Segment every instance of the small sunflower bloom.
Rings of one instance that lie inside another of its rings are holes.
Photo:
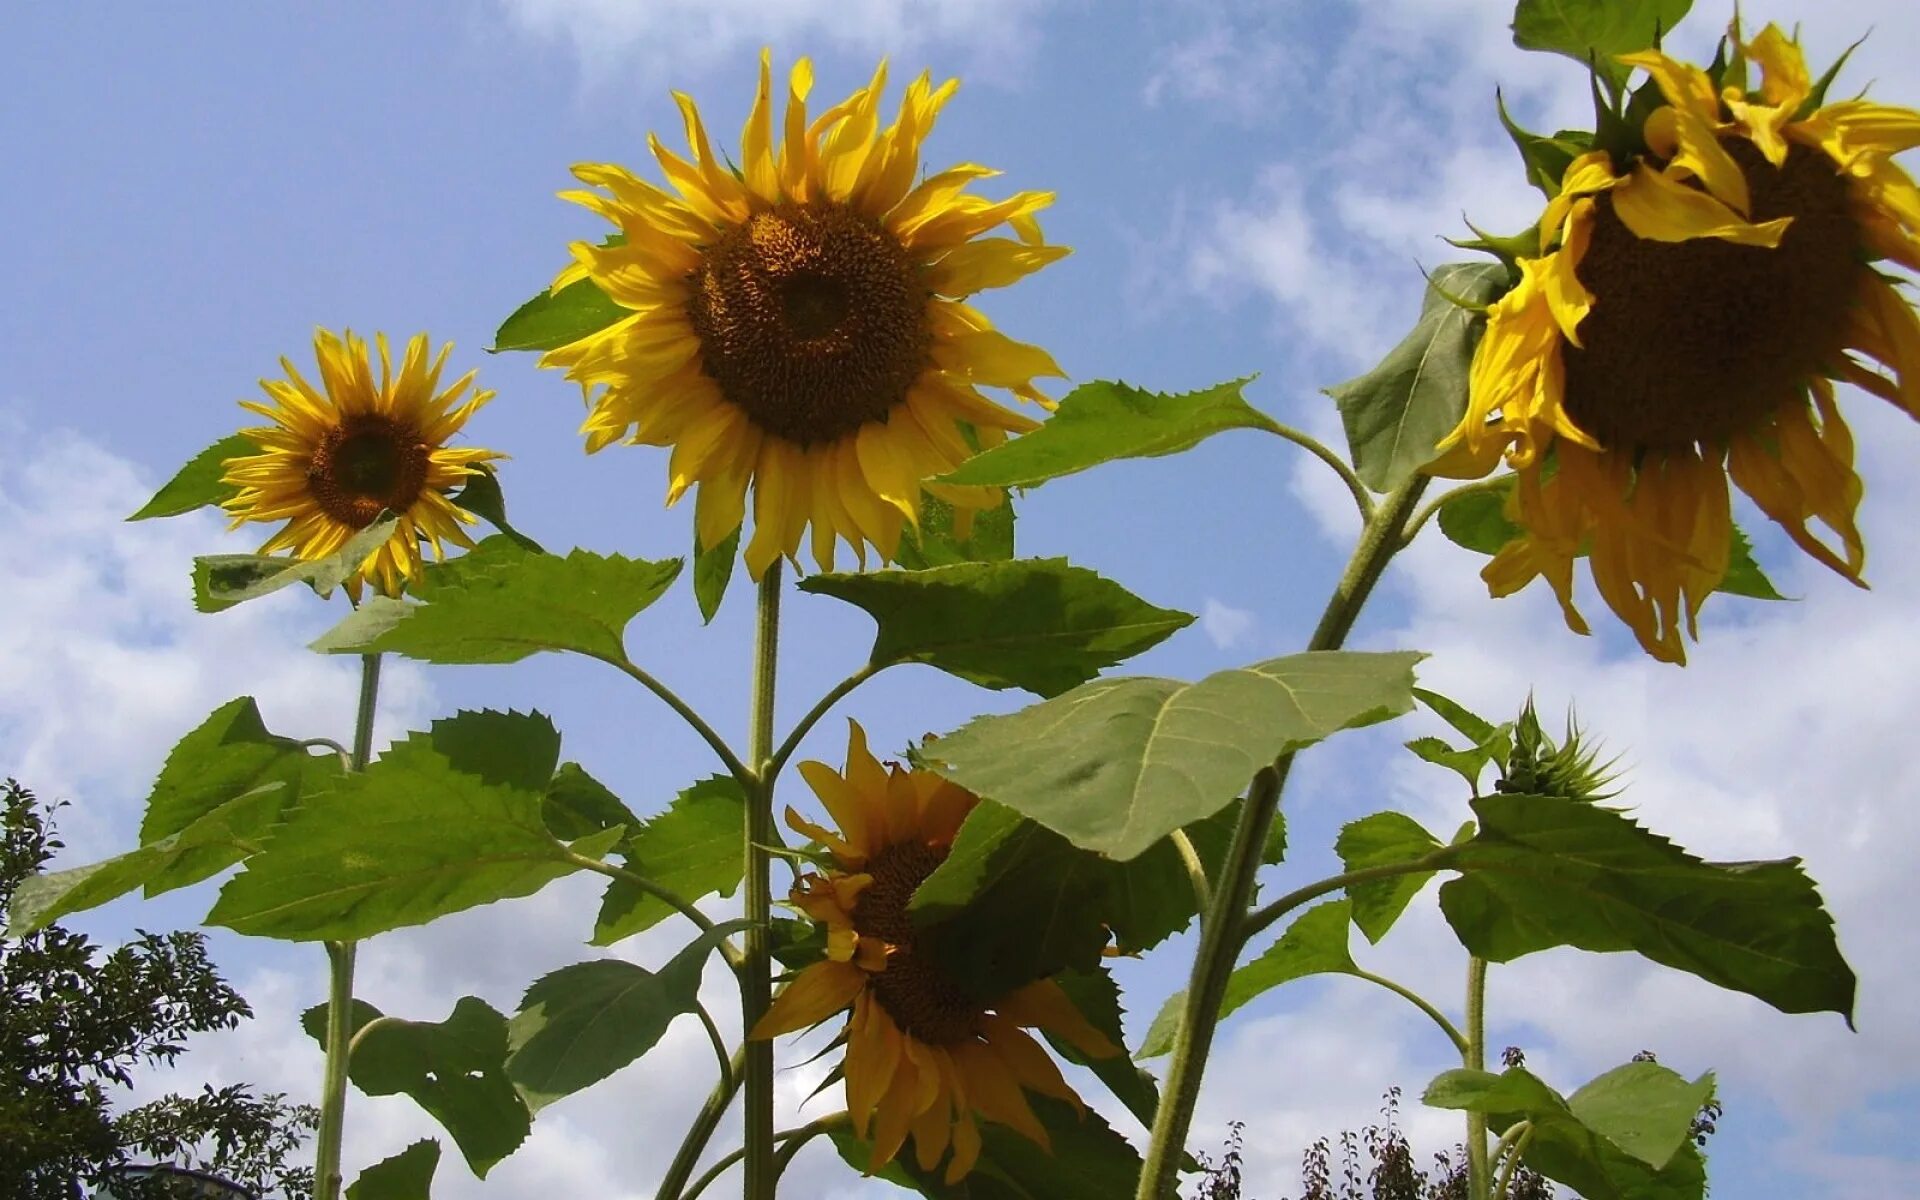
[[[1042,1029],[1096,1058],[1122,1052],[1077,1010],[1057,983],[1045,978],[984,1002],[917,949],[908,905],[917,887],[944,861],[962,822],[978,800],[936,774],[880,762],[870,754],[862,728],[852,723],[844,772],[817,761],[800,764],[801,772],[839,826],[837,831],[805,820],[789,807],[788,825],[828,847],[836,868],[801,878],[790,897],[795,905],[827,930],[827,958],[802,970],[778,996],[751,1036],[764,1039],[817,1024],[847,1010],[845,1071],[847,1106],[855,1133],[872,1144],[871,1170],[877,1171],[898,1155],[910,1135],[919,1168],[932,1172],[948,1157],[944,1177],[951,1185],[970,1172],[982,1149],[978,1118],[998,1122],[1050,1150],[1048,1134],[1023,1093],[1029,1091],[1082,1105],[1044,1048],[1026,1030]]]
[[[894,123],[880,127],[885,62],[867,87],[809,119],[812,66],[803,58],[793,67],[777,124],[770,55],[762,52],[758,90],[741,139],[739,171],[716,155],[693,98],[675,92],[690,149],[687,158],[649,139],[670,191],[610,164],[578,164],[573,174],[593,190],[561,193],[613,222],[620,235],[603,244],[578,241],[554,288],[588,277],[628,314],[598,332],[546,353],[540,361],[582,385],[591,409],[582,431],[590,454],[616,441],[670,448],[668,505],[694,489],[697,540],[712,548],[742,527],[751,485],[754,527],[745,560],[757,579],[782,555],[795,560],[810,529],[813,558],[831,570],[838,541],[848,542],[863,565],[868,547],[892,562],[904,528],[918,523],[923,489],[955,506],[960,528],[1005,498],[1000,489],[922,484],[1037,422],[982,395],[985,386],[1048,406],[1034,379],[1063,374],[1049,353],[1000,334],[965,297],[1015,282],[1069,253],[1044,242],[1035,217],[1054,197],[1032,190],[994,201],[967,192],[968,185],[998,172],[967,163],[921,178],[920,148],[959,81],[934,86],[924,73],[907,88]],[[982,237],[1005,225],[1015,237]]]
[[[1493,595],[1507,596],[1543,575],[1554,589],[1570,628],[1588,632],[1572,598],[1573,558],[1586,550],[1599,593],[1654,658],[1684,664],[1683,628],[1697,641],[1697,612],[1727,572],[1732,535],[1730,480],[1808,554],[1858,585],[1866,551],[1854,516],[1863,491],[1834,383],[1850,383],[1920,417],[1920,323],[1900,283],[1876,263],[1920,270],[1920,190],[1892,156],[1920,144],[1920,112],[1859,99],[1819,105],[1800,47],[1770,24],[1749,43],[1733,29],[1734,64],[1761,68],[1759,91],[1717,86],[1709,72],[1651,49],[1619,59],[1648,73],[1663,100],[1643,122],[1644,150],[1623,163],[1602,149],[1574,159],[1539,222],[1539,257],[1518,259],[1519,283],[1493,306],[1470,372],[1468,409],[1431,473],[1461,477],[1485,476],[1503,458],[1519,474],[1506,513],[1522,530],[1483,571]]]
[[[313,386],[283,357],[284,379],[260,381],[271,402],[242,401],[240,405],[273,423],[241,431],[261,452],[225,460],[223,482],[236,490],[223,504],[235,529],[248,522],[287,522],[260,548],[263,555],[289,550],[296,559],[311,560],[331,556],[386,511],[399,518],[391,536],[367,557],[345,585],[356,602],[366,579],[383,595],[396,596],[422,570],[422,541],[440,558],[446,543],[468,548],[474,544],[462,527],[476,520],[447,496],[481,465],[505,456],[483,448],[455,448],[447,444],[493,393],[474,389],[473,371],[443,389],[440,383],[450,344],[430,359],[426,335],[411,338],[396,374],[385,335],[375,335],[380,374],[376,380],[366,342],[348,331],[343,337],[321,328],[314,335],[320,387]]]

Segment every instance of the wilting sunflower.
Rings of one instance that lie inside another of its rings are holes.
[[[1728,569],[1731,535],[1729,477],[1808,554],[1858,584],[1865,551],[1854,517],[1863,486],[1853,467],[1853,440],[1835,401],[1835,381],[1852,383],[1920,417],[1920,324],[1898,282],[1873,265],[1882,260],[1920,270],[1920,189],[1891,157],[1920,143],[1920,113],[1861,99],[1822,104],[1798,46],[1770,24],[1748,44],[1734,27],[1726,68],[1711,73],[1653,50],[1620,57],[1650,75],[1664,101],[1643,122],[1644,149],[1617,159],[1602,149],[1574,159],[1539,224],[1541,257],[1519,259],[1520,283],[1495,304],[1472,366],[1468,410],[1435,474],[1485,475],[1502,455],[1519,473],[1506,513],[1523,530],[1483,571],[1493,595],[1506,596],[1543,574],[1557,593],[1569,626],[1588,631],[1571,599],[1572,559],[1585,547],[1600,593],[1655,658],[1684,663],[1680,623],[1697,639],[1696,613]],[[1764,72],[1757,93],[1742,84],[1748,62]]]
[[[473,371],[441,390],[440,379],[450,344],[430,361],[426,335],[411,338],[396,377],[384,335],[375,335],[381,373],[375,380],[365,341],[348,332],[343,339],[322,328],[314,334],[321,388],[316,389],[283,357],[286,379],[260,381],[273,402],[241,401],[242,407],[268,418],[274,424],[242,431],[262,452],[225,461],[224,482],[238,490],[224,503],[235,529],[246,522],[287,521],[260,549],[267,554],[288,549],[297,559],[327,558],[386,511],[399,517],[391,536],[371,553],[345,585],[357,601],[364,577],[385,595],[396,595],[421,569],[423,540],[441,557],[445,541],[465,548],[474,544],[461,527],[476,520],[446,496],[481,464],[504,456],[488,449],[448,447],[447,442],[494,393],[472,390]]]
[[[894,124],[878,127],[885,63],[869,85],[809,121],[806,102],[813,75],[805,58],[792,69],[783,123],[774,127],[770,56],[763,52],[757,93],[742,138],[738,172],[715,155],[693,99],[677,92],[692,161],[649,139],[672,193],[611,164],[579,164],[573,174],[598,191],[562,193],[619,226],[610,244],[577,243],[554,288],[588,277],[629,314],[599,332],[545,354],[541,365],[561,367],[586,390],[592,410],[583,428],[589,453],[616,441],[672,447],[667,503],[695,487],[697,538],[712,548],[742,526],[749,482],[754,492],[754,530],[745,558],[756,579],[781,555],[794,557],[810,524],[814,559],[830,570],[838,538],[891,562],[904,525],[918,522],[923,482],[1036,423],[987,399],[977,388],[997,387],[1044,405],[1033,379],[1063,374],[1045,350],[1006,338],[962,298],[983,289],[1006,286],[1069,252],[1043,243],[1035,215],[1053,196],[1028,190],[997,202],[967,193],[967,185],[997,172],[968,163],[919,179],[919,148],[958,81],[934,87],[925,73],[908,88]],[[932,485],[925,489],[956,506],[963,529],[973,512],[1002,502],[1000,490]],[[1004,223],[1017,237],[981,238]]]
[[[952,1184],[970,1171],[982,1148],[976,1113],[1049,1148],[1049,1138],[1021,1089],[1081,1104],[1051,1059],[1025,1028],[1042,1028],[1095,1058],[1118,1054],[1121,1049],[1089,1024],[1054,981],[1040,979],[983,1004],[917,948],[907,905],[916,889],[944,859],[976,797],[934,774],[878,762],[869,752],[863,731],[853,723],[844,774],[816,761],[799,767],[841,829],[836,833],[787,811],[788,824],[828,847],[839,869],[802,878],[792,893],[793,902],[827,930],[828,957],[802,971],[780,995],[752,1033],[761,1039],[808,1027],[850,1008],[844,1068],[848,1111],[857,1134],[872,1141],[872,1171],[892,1160],[910,1134],[920,1169],[932,1172],[951,1148],[945,1178]]]

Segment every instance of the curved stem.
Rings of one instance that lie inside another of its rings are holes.
[[[1243,926],[1268,835],[1294,755],[1288,753],[1255,776],[1201,926],[1200,942],[1190,977],[1184,1014],[1136,1193],[1136,1200],[1169,1200],[1176,1195],[1176,1181],[1228,979],[1245,937]],[[1417,475],[1404,482],[1372,509],[1349,563],[1335,587],[1307,649],[1311,651],[1335,650],[1342,644],[1387,565],[1401,545],[1400,533],[1428,480]]]
[[[649,673],[624,657],[602,659],[638,682],[665,703],[691,727],[713,750],[730,774],[745,788],[750,790],[754,785],[754,774],[739,759],[725,741],[696,711],[667,686]]]
[[[731,1056],[727,1076],[717,1084],[696,1114],[664,1176],[656,1196],[658,1200],[681,1200],[689,1178],[741,1083],[745,1051],[743,1047]]]
[[[1520,1121],[1509,1128],[1496,1145],[1494,1151],[1494,1161],[1499,1163],[1502,1153],[1506,1155],[1494,1197],[1498,1200],[1505,1200],[1511,1193],[1513,1178],[1524,1151],[1533,1138],[1534,1126],[1529,1121]]]
[[[1346,486],[1353,497],[1363,521],[1370,520],[1374,514],[1375,505],[1371,494],[1356,474],[1339,455],[1309,434],[1274,421],[1267,427],[1269,431],[1307,450],[1333,470]]]
[[[778,775],[807,733],[842,699],[860,685],[884,669],[882,665],[870,663],[843,680],[825,695],[793,728],[772,755],[764,772],[769,778]]]
[[[1353,974],[1358,978],[1374,983],[1404,998],[1430,1017],[1448,1037],[1463,1058],[1469,1049],[1467,1039],[1439,1009],[1417,993],[1393,980],[1364,970],[1356,970]]]
[[[352,1034],[352,994],[356,947],[353,941],[330,941],[325,944],[329,959],[329,989],[320,1118],[316,1134],[315,1194],[318,1200],[338,1200],[342,1188],[341,1157]],[[381,660],[378,653],[361,655],[361,676],[353,743],[347,764],[349,771],[363,771],[370,760]]]
[[[803,1146],[814,1137],[846,1123],[849,1115],[844,1111],[817,1120],[806,1125],[777,1133],[774,1140],[781,1143],[776,1159],[776,1170],[782,1171]],[[685,1191],[682,1200],[695,1200],[706,1188],[729,1168],[744,1157],[744,1148],[731,1152],[717,1161]]]
[[[674,909],[705,933],[715,928],[715,923],[695,906],[673,891],[625,868],[570,851],[567,856],[569,862],[578,867],[630,885],[662,901]],[[729,966],[737,972],[740,968],[741,958],[740,951],[729,941],[722,940],[719,947]]]
[[[773,1200],[776,1177],[773,1114],[773,1048],[771,1040],[753,1040],[752,1032],[770,1006],[772,964],[770,938],[771,922],[770,847],[773,843],[772,812],[774,782],[772,763],[781,566],[777,559],[760,580],[750,732],[750,757],[754,766],[752,786],[748,788],[744,835],[745,874],[743,892],[747,925],[741,989],[743,1030],[747,1033],[744,1085],[744,1200]]]
[[[1401,536],[1401,547],[1409,545],[1429,520],[1436,516],[1440,509],[1454,500],[1473,493],[1496,491],[1509,486],[1511,474],[1501,473],[1455,487],[1435,497],[1415,513],[1408,522]]]
[[[1463,1056],[1463,1065],[1470,1070],[1485,1071],[1484,1007],[1487,960],[1474,956],[1469,960],[1466,1002],[1467,1047]],[[1475,1200],[1488,1196],[1491,1181],[1488,1158],[1486,1115],[1470,1111],[1467,1116],[1468,1135],[1466,1145],[1469,1173],[1469,1196]]]
[[[1443,847],[1418,859],[1359,869],[1323,879],[1290,892],[1244,917],[1241,923],[1241,941],[1243,945],[1289,912],[1321,896],[1358,884],[1405,875],[1422,873],[1442,869],[1452,858],[1451,848]]]
[[[733,1056],[726,1046],[725,1041],[710,1012],[696,1001],[695,1011],[705,1030],[716,1053],[722,1084],[731,1083],[733,1071]]]
[[[1209,908],[1212,889],[1203,863],[1196,848],[1184,830],[1176,829],[1169,836],[1179,855],[1189,877],[1195,899],[1197,911],[1203,913]]]
[[[298,744],[300,749],[324,748],[331,751],[339,757],[342,767],[352,771],[352,756],[350,751],[339,743],[329,738],[318,737],[301,740]]]

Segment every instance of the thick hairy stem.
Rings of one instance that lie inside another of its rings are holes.
[[[1293,758],[1289,753],[1255,776],[1201,926],[1200,942],[1190,977],[1182,1026],[1176,1041],[1135,1200],[1175,1200],[1177,1178],[1226,986],[1245,936],[1243,927],[1267,838]],[[1402,530],[1428,480],[1414,476],[1375,505],[1307,648],[1311,652],[1337,649],[1343,643],[1389,561],[1402,545]]]
[[[749,793],[744,834],[745,875],[744,886],[745,917],[750,923],[744,934],[744,960],[741,981],[743,1028],[750,1034],[771,1003],[771,891],[769,846],[773,845],[773,730],[781,567],[776,559],[760,581],[749,753],[756,784]],[[744,1200],[773,1200],[777,1175],[773,1120],[773,1049],[771,1040],[748,1040],[745,1047],[744,1112]]]
[[[1484,1008],[1487,961],[1474,956],[1469,961],[1466,1003],[1466,1047],[1462,1063],[1468,1070],[1485,1071],[1485,1031]],[[1470,1111],[1467,1116],[1467,1138],[1466,1145],[1469,1174],[1469,1195],[1472,1200],[1481,1200],[1490,1196],[1492,1183],[1487,1147],[1487,1121],[1484,1114]]]
[[[321,1112],[316,1137],[315,1193],[318,1200],[338,1200],[342,1186],[341,1160],[352,1026],[352,993],[356,946],[354,942],[327,942],[330,970]],[[361,656],[362,669],[354,737],[348,765],[351,771],[363,771],[370,760],[381,660],[379,653]]]

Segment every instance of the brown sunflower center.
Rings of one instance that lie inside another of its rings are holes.
[[[705,251],[690,279],[689,317],[702,346],[704,366],[727,400],[746,412],[760,428],[802,446],[841,439],[868,422],[885,420],[927,367],[932,338],[927,315],[930,293],[918,282],[914,264],[898,241],[875,221],[841,204],[783,204],[729,231]]]
[[[382,511],[405,512],[418,499],[427,479],[431,449],[411,426],[374,413],[351,416],[324,433],[310,456],[307,474],[309,489],[317,505],[332,518],[357,529],[371,524]]]
[[[914,840],[892,845],[870,859],[866,869],[874,881],[858,899],[852,915],[855,929],[861,934],[881,938],[894,947],[885,970],[871,978],[872,993],[902,1031],[926,1044],[945,1045],[967,1040],[977,1034],[981,1008],[940,965],[915,951],[915,930],[907,910],[914,891],[944,861],[945,853]]]
[[[1596,299],[1578,329],[1586,348],[1565,347],[1566,405],[1574,421],[1608,447],[1677,448],[1699,441],[1718,443],[1754,424],[1800,391],[1798,384],[1838,357],[1851,304],[1861,283],[1860,233],[1849,211],[1846,183],[1826,154],[1796,144],[1777,168],[1743,137],[1721,142],[1742,169],[1750,189],[1753,222],[1793,217],[1777,249],[1704,238],[1672,243],[1638,239],[1616,216],[1610,195],[1597,198],[1593,238],[1576,274]]]

